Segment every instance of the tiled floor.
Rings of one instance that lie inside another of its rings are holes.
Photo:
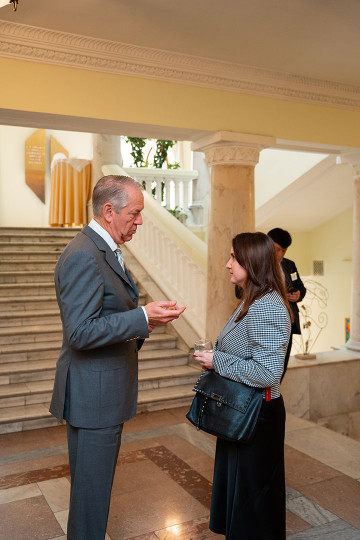
[[[173,410],[141,414],[126,424],[112,495],[107,538],[113,540],[204,540],[224,537],[210,533],[208,529],[214,447],[214,438],[197,431],[184,419],[185,407]],[[289,539],[348,540],[360,539],[360,443],[295,417],[288,415],[286,442],[287,518],[287,534]],[[0,435],[0,540],[34,540],[65,539],[69,490],[69,470],[67,462],[66,431],[64,426]]]

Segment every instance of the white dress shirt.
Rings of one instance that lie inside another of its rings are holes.
[[[93,229],[109,246],[112,252],[114,252],[117,248],[118,250],[118,246],[111,236],[96,220],[92,219],[89,224],[89,227]],[[148,324],[148,317],[145,308],[142,306],[140,306],[142,309],[147,322]],[[115,258],[116,254],[114,253]]]

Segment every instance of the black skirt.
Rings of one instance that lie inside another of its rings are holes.
[[[216,533],[225,535],[227,540],[282,540],[286,538],[284,453],[285,413],[283,399],[281,397],[267,402],[263,402],[254,436],[251,442],[247,444],[226,441],[217,438],[210,520],[210,530]]]

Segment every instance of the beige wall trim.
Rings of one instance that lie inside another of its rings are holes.
[[[360,87],[298,76],[221,61],[121,43],[9,22],[0,21],[0,56],[18,59],[130,76],[142,77],[204,87],[302,102],[354,109],[360,109]]]
[[[101,133],[115,135],[123,134],[128,136],[178,140],[192,140],[203,136],[206,132],[199,130],[169,126],[154,125],[137,123],[123,122],[114,120],[76,116],[70,116],[55,114],[20,110],[0,108],[0,124],[5,125],[33,127],[70,131],[75,131],[91,133]]]
[[[205,155],[206,163],[211,167],[218,165],[234,165],[255,166],[259,160],[259,148],[247,146],[229,145],[220,145],[205,148]]]

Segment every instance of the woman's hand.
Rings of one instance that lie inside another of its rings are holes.
[[[203,369],[213,369],[213,360],[214,352],[202,351],[204,352],[195,352],[193,356],[194,359],[199,362]]]

